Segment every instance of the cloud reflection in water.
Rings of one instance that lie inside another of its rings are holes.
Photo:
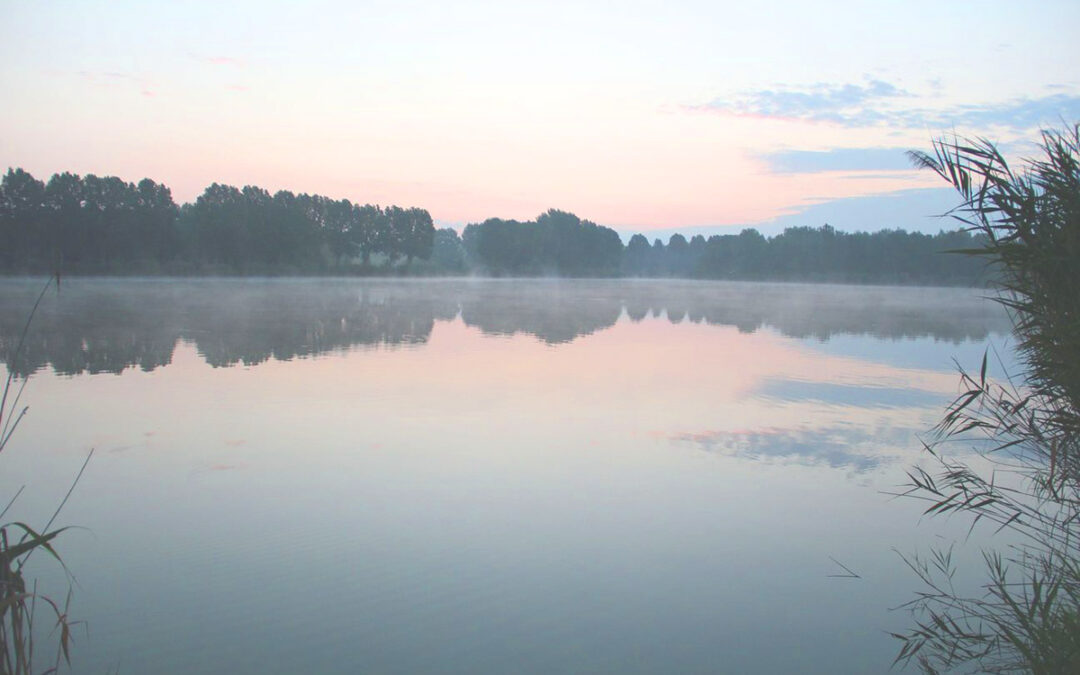
[[[688,432],[669,436],[673,441],[693,444],[707,452],[756,461],[790,462],[811,466],[824,466],[864,473],[897,461],[906,449],[910,449],[916,430],[912,428],[878,427],[868,429],[848,426],[834,426],[818,429],[795,429],[765,428],[752,430]]]
[[[756,392],[759,395],[785,401],[814,401],[832,405],[855,406],[866,408],[885,408],[942,406],[945,402],[940,393],[911,388],[901,388],[843,384],[832,382],[809,381],[775,378],[763,380]]]

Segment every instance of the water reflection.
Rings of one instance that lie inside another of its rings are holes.
[[[881,621],[885,608],[910,595],[878,582],[843,597],[829,578],[834,554],[876,580],[894,578],[896,534],[918,517],[881,502],[919,452],[916,432],[930,428],[957,387],[947,357],[1005,325],[998,308],[972,302],[972,291],[669,282],[356,281],[350,280],[74,281],[47,299],[31,333],[29,369],[50,366],[63,374],[123,372],[118,378],[38,373],[28,391],[34,406],[4,463],[11,476],[33,475],[33,486],[66,486],[84,451],[100,449],[64,513],[95,536],[64,541],[64,561],[80,574],[80,616],[91,617],[93,638],[79,646],[80,671],[181,672],[597,672],[749,672],[880,672],[896,653]],[[0,347],[10,354],[38,285],[25,280],[0,283]],[[50,494],[35,490],[12,507],[30,517],[56,506]],[[297,653],[297,635],[319,648]],[[192,595],[193,577],[206,587]]]
[[[838,334],[894,338],[928,337],[955,342],[985,339],[990,333],[1008,331],[1007,317],[994,304],[977,299],[973,290],[696,282],[580,281],[504,281],[434,280],[413,281],[297,280],[79,280],[65,282],[63,292],[43,302],[27,344],[25,358],[13,368],[25,375],[50,364],[59,374],[118,373],[132,366],[148,371],[171,363],[178,340],[191,341],[205,361],[214,366],[255,365],[271,358],[283,360],[364,346],[395,346],[427,343],[435,323],[461,317],[465,324],[491,335],[529,334],[553,346],[610,328],[623,316],[634,323],[650,316],[666,316],[669,321],[734,326],[746,334],[768,327],[788,337],[826,339]],[[0,359],[8,364],[39,283],[22,280],[0,281]]]
[[[863,473],[873,470],[896,460],[897,456],[889,453],[890,447],[898,450],[899,455],[910,454],[911,440],[917,429],[884,426],[865,428],[844,425],[821,428],[804,428],[792,429],[772,428],[738,431],[716,431],[673,434],[670,439],[679,442],[691,443],[708,452],[757,461],[785,461],[810,466],[823,466]]]
[[[762,382],[757,391],[759,395],[784,401],[814,401],[834,405],[858,406],[864,408],[886,408],[932,406],[940,403],[940,393],[911,388],[886,387],[806,381],[777,378],[769,378]]]

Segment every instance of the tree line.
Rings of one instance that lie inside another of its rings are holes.
[[[672,235],[666,243],[637,234],[624,246],[615,230],[552,208],[532,221],[492,219],[467,225],[460,237],[453,228],[436,229],[426,209],[362,204],[316,195],[212,184],[192,203],[176,205],[168,187],[147,178],[135,184],[113,177],[60,173],[43,182],[22,169],[9,169],[0,182],[0,273],[165,274],[392,274],[605,277],[661,277],[873,283],[976,284],[983,269],[977,259],[940,255],[943,251],[978,248],[981,240],[963,230],[932,235],[895,231],[842,233],[829,226],[790,228],[771,238],[749,228],[736,235],[692,236]]]
[[[666,246],[657,238],[651,245],[643,235],[633,235],[626,248],[622,268],[624,275],[651,277],[667,276],[710,279],[805,281],[864,283],[914,283],[955,285],[976,284],[982,276],[984,263],[973,257],[941,255],[948,251],[971,250],[981,246],[982,237],[960,230],[931,235],[900,230],[846,233],[825,225],[819,228],[792,227],[773,237],[766,237],[754,229],[746,229],[736,235],[695,236],[688,241],[680,234],[672,235]]]
[[[736,235],[693,236],[689,241],[681,234],[673,234],[665,245],[659,238],[650,243],[643,234],[635,234],[624,247],[615,231],[578,218],[572,214],[550,209],[533,223],[492,219],[465,227],[459,258],[463,268],[494,276],[661,277],[743,280],[814,281],[859,283],[973,285],[979,282],[985,264],[973,257],[941,255],[948,251],[977,249],[983,238],[961,230],[931,235],[900,230],[842,233],[829,226],[789,228],[771,239],[750,228]]]
[[[212,183],[194,202],[177,206],[168,187],[145,178],[137,184],[114,177],[60,173],[43,182],[22,169],[9,169],[0,182],[0,271],[8,274],[54,272],[100,274],[162,273],[183,274],[275,274],[348,271],[371,268],[373,256],[379,257],[382,268],[409,267],[415,258],[430,258],[434,239],[434,224],[427,210],[394,206],[384,207],[285,191],[273,193],[255,186],[236,187]]]
[[[609,277],[619,275],[623,248],[620,238],[614,230],[579,218],[573,214],[551,209],[533,221],[521,222],[513,220],[489,219],[481,223],[467,225],[463,233],[463,247],[467,257],[482,272],[494,275],[534,276],[543,275],[583,277]]]

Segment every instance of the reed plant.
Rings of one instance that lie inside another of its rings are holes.
[[[996,298],[1011,314],[1022,372],[1002,378],[989,377],[985,354],[978,374],[961,371],[961,390],[925,445],[934,468],[911,470],[907,495],[928,501],[927,514],[965,514],[971,518],[971,528],[989,524],[997,532],[1008,531],[1010,543],[999,550],[983,550],[987,578],[980,593],[966,594],[956,590],[953,549],[933,550],[929,555],[903,557],[924,586],[905,607],[912,613],[913,627],[895,635],[902,643],[896,663],[916,663],[923,672],[1080,673],[1080,125],[1042,133],[1039,157],[1023,161],[1023,168],[1015,172],[992,141],[949,138],[935,141],[932,153],[910,153],[915,165],[934,171],[958,190],[963,202],[949,214],[986,239],[984,247],[958,253],[983,257],[995,269]],[[985,462],[949,456],[950,446],[958,441],[975,450]]]
[[[7,514],[24,489],[20,487],[0,513],[0,578],[0,675],[28,675],[35,672],[52,673],[59,671],[62,664],[70,665],[70,651],[73,627],[78,624],[69,618],[71,584],[63,604],[38,590],[33,580],[28,584],[24,568],[30,557],[38,550],[43,550],[68,572],[51,542],[67,528],[50,529],[89,462],[89,454],[73,484],[44,527],[38,530],[22,522],[5,522]],[[28,410],[27,406],[20,406],[29,375],[16,379],[17,361],[25,352],[26,339],[32,320],[47,292],[59,279],[53,276],[44,286],[30,311],[14,351],[7,355],[7,375],[0,399],[0,454],[2,454]],[[35,647],[43,626],[38,625],[41,619],[49,623],[49,643],[55,643],[55,650],[48,655],[49,665],[41,670],[35,670]]]

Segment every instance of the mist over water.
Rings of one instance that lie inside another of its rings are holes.
[[[80,280],[64,284],[63,291],[41,306],[29,338],[28,353],[17,365],[20,375],[49,365],[62,374],[121,372],[130,366],[150,370],[169,364],[178,341],[191,342],[207,363],[217,366],[259,363],[268,359],[284,360],[359,347],[424,344],[437,323],[459,320],[487,335],[532,335],[549,344],[565,343],[613,327],[623,316],[636,323],[648,317],[664,317],[669,321],[734,327],[745,333],[768,328],[788,337],[828,339],[837,334],[893,339],[928,338],[956,342],[984,340],[991,332],[1009,332],[1008,318],[992,303],[980,301],[970,289],[683,281],[449,280],[198,280],[148,279],[136,281]],[[0,359],[7,363],[22,331],[25,315],[41,285],[31,281],[0,281]]]
[[[665,281],[359,280],[76,280],[47,297],[29,332],[27,359],[9,366],[31,378],[24,396],[32,408],[3,459],[9,483],[28,483],[12,517],[34,523],[48,516],[91,446],[97,453],[64,513],[64,523],[88,528],[65,533],[58,546],[77,579],[72,615],[90,622],[73,655],[78,672],[382,672],[596,672],[886,672],[897,648],[884,631],[906,625],[906,616],[887,610],[908,599],[915,583],[891,549],[910,550],[931,536],[964,536],[947,522],[919,522],[920,506],[887,497],[920,453],[919,435],[934,425],[958,385],[952,359],[975,365],[990,342],[1007,354],[1008,316],[973,290]],[[7,364],[39,282],[0,282],[0,353]],[[54,587],[62,575],[42,557],[34,572]],[[832,557],[859,573],[862,579],[841,579]]]

